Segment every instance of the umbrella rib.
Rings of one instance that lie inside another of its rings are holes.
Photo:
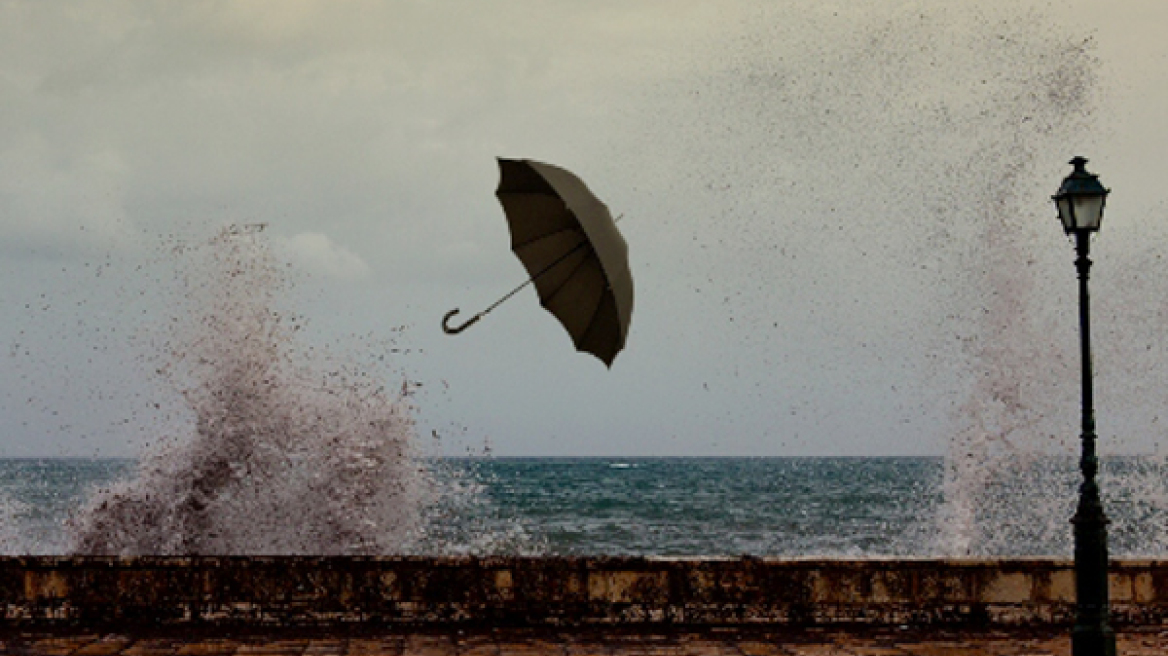
[[[604,300],[603,294],[597,304],[597,308],[593,313],[585,330],[581,333],[580,344],[585,344],[587,339],[591,334],[593,330],[597,325],[597,321],[601,314],[600,307]]]
[[[557,295],[565,287],[572,276],[587,260],[587,256],[564,276],[562,281],[552,290],[549,291],[546,296],[549,300]],[[539,274],[542,275],[557,265],[564,262],[569,256],[580,250],[580,245],[578,247],[567,253],[551,265],[550,265]]]
[[[576,271],[583,267],[589,258],[585,257],[565,276],[558,286],[547,294],[546,300],[549,301],[559,294],[566,286]],[[589,325],[591,327],[591,319]],[[565,258],[561,258],[562,261]]]
[[[540,241],[559,234],[571,232],[574,233],[580,233],[580,230],[572,226],[568,226],[555,231],[546,233],[542,235],[529,239],[523,243],[513,244],[512,250],[523,248]]]
[[[517,293],[544,275],[588,244],[586,240],[581,242],[571,249],[560,256],[551,263],[503,296],[477,315],[480,317],[485,315],[512,297]],[[556,289],[557,293],[561,287],[562,289],[563,283]]]

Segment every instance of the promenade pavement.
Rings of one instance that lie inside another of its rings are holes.
[[[1070,641],[1062,632],[1023,630],[974,632],[891,630],[788,630],[780,632],[708,629],[694,632],[606,632],[594,629],[570,630],[537,630],[509,629],[433,632],[342,632],[294,633],[275,629],[247,633],[144,630],[135,633],[64,631],[46,632],[0,629],[0,653],[24,656],[538,656],[974,656],[1070,656]],[[1120,630],[1117,650],[1124,656],[1168,655],[1168,627],[1144,627]]]

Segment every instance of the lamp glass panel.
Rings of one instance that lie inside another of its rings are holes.
[[[1087,196],[1078,196],[1073,199],[1075,220],[1079,229],[1097,230],[1100,226],[1103,210],[1104,196],[1100,195],[1091,195]]]
[[[1065,230],[1069,231],[1075,229],[1074,220],[1074,214],[1071,199],[1064,196],[1056,198],[1056,204],[1058,211],[1059,218],[1063,222]]]

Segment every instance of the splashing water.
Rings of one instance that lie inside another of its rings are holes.
[[[915,553],[1027,555],[1055,544],[1068,553],[1073,494],[1049,461],[1073,453],[1077,424],[1077,361],[1071,249],[1057,250],[1059,228],[1046,201],[1085,135],[1097,134],[1098,63],[1090,36],[1023,7],[908,2],[846,7],[832,3],[792,3],[765,7],[722,68],[715,67],[689,97],[702,108],[679,160],[709,161],[711,152],[730,164],[720,171],[698,173],[715,219],[690,231],[718,259],[694,265],[715,286],[734,341],[749,346],[750,357],[775,365],[760,399],[778,410],[774,427],[797,423],[804,434],[854,435],[857,443],[884,424],[867,419],[878,416],[911,441],[917,425],[949,436],[942,508],[937,517],[922,518],[933,538],[914,548]],[[873,395],[886,402],[857,411]],[[1124,292],[1132,308],[1146,305]]]
[[[366,554],[400,552],[425,532],[420,513],[436,497],[432,478],[413,444],[414,419],[407,386],[391,392],[364,370],[340,364],[312,349],[298,349],[295,338],[303,323],[278,309],[285,274],[254,229],[226,229],[205,245],[176,247],[174,254],[182,264],[180,308],[166,329],[151,338],[157,350],[157,373],[180,392],[193,428],[189,435],[177,434],[151,447],[141,458],[136,477],[95,494],[67,526],[74,552],[92,554]]]
[[[0,494],[0,554],[13,554],[32,551],[25,533],[22,529],[21,517],[27,514],[29,510],[26,505],[15,499],[10,498],[8,494]]]

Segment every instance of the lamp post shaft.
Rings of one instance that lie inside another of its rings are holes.
[[[1079,280],[1080,327],[1082,374],[1082,449],[1080,467],[1083,477],[1077,510],[1073,520],[1076,581],[1076,622],[1072,635],[1072,652],[1074,656],[1116,656],[1115,634],[1109,623],[1107,524],[1096,479],[1098,471],[1093,394],[1093,380],[1090,344],[1090,317],[1088,284],[1091,261],[1089,257],[1089,232],[1078,230],[1075,234]]]

